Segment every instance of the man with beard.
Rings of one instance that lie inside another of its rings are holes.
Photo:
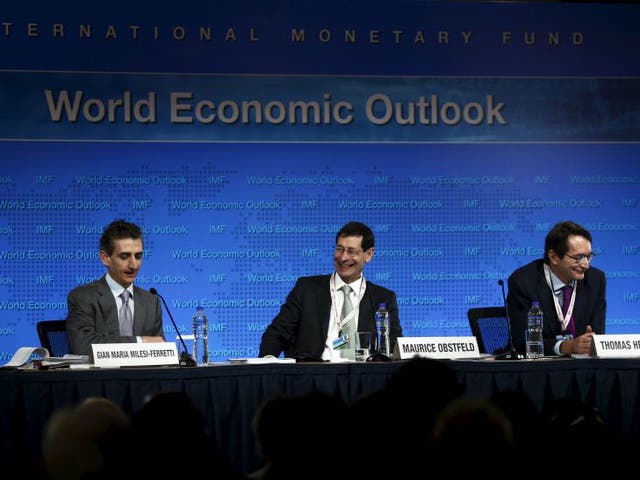
[[[100,260],[107,269],[106,274],[97,280],[75,288],[68,294],[68,313],[66,324],[71,353],[87,355],[91,353],[91,344],[104,343],[163,342],[162,313],[158,297],[145,290],[133,285],[143,260],[143,249],[142,232],[137,225],[121,220],[116,220],[108,225],[104,230],[100,240],[99,251]]]

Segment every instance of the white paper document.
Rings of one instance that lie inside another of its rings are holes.
[[[89,365],[89,355],[82,355],[66,354],[62,357],[51,357],[47,349],[43,347],[20,347],[14,354],[9,362],[8,362],[1,367],[6,368],[34,368],[32,362],[36,361],[41,362],[36,365],[39,368],[46,367],[43,369],[67,367],[73,365]]]
[[[257,358],[229,358],[227,362],[234,364],[258,364],[281,363],[294,363],[296,362],[294,358],[287,358],[265,357],[259,357]]]
[[[2,366],[7,367],[18,367],[25,366],[30,360],[35,359],[41,360],[50,356],[48,350],[42,347],[20,347],[14,354],[9,362],[8,362]]]

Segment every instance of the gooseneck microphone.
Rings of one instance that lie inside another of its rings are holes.
[[[500,353],[495,355],[495,360],[518,360],[524,357],[518,353],[513,344],[513,340],[511,326],[511,321],[509,313],[508,305],[506,299],[504,281],[501,279],[497,281],[501,288],[502,295],[505,312],[507,321],[508,341],[508,345],[504,347],[504,351]]]
[[[182,367],[196,367],[197,365],[195,361],[189,353],[187,347],[181,334],[171,313],[163,296],[154,288],[150,288],[149,291],[153,294],[160,298],[169,316],[173,326],[183,347],[183,351],[180,352],[179,361],[179,365]]]

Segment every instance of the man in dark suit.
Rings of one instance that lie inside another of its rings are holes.
[[[107,269],[107,273],[98,280],[75,288],[68,294],[68,314],[66,324],[72,354],[90,354],[92,343],[116,343],[163,342],[162,313],[158,297],[133,285],[143,260],[143,248],[142,233],[138,225],[117,219],[106,227],[101,237],[99,254],[101,262]]]
[[[555,225],[546,236],[544,258],[532,262],[514,271],[508,280],[509,291],[507,299],[515,348],[521,352],[525,351],[525,331],[527,327],[527,313],[533,301],[539,301],[544,313],[543,335],[545,355],[586,354],[590,351],[593,333],[604,334],[606,315],[606,280],[604,272],[590,265],[594,256],[591,234],[583,227],[571,221],[564,221]]]
[[[341,348],[345,346],[344,325],[351,321],[355,332],[369,331],[375,336],[375,313],[380,303],[385,303],[390,315],[390,342],[393,346],[396,338],[402,335],[396,296],[394,292],[364,279],[363,268],[374,257],[374,235],[370,228],[360,222],[349,222],[337,233],[334,254],[335,273],[331,274],[299,278],[277,315],[266,329],[262,337],[259,352],[260,356],[272,355],[277,357],[282,351],[288,357],[316,360],[335,360],[341,358]],[[349,303],[351,311],[346,321],[342,318],[345,301]]]

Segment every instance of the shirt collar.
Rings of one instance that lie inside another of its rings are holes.
[[[346,284],[340,276],[334,271],[334,282],[336,291],[340,290]],[[361,274],[360,278],[355,281],[348,284],[355,293],[359,292],[364,278]]]
[[[562,288],[566,286],[571,286],[575,288],[575,280],[572,280],[570,283],[566,284],[556,276],[554,272],[550,269],[549,269],[551,281],[554,288],[554,293],[557,294],[562,291]]]
[[[106,273],[105,278],[107,283],[113,294],[116,298],[120,296],[125,289],[111,277],[109,273]],[[132,283],[126,290],[128,290],[132,299],[134,290]]]

